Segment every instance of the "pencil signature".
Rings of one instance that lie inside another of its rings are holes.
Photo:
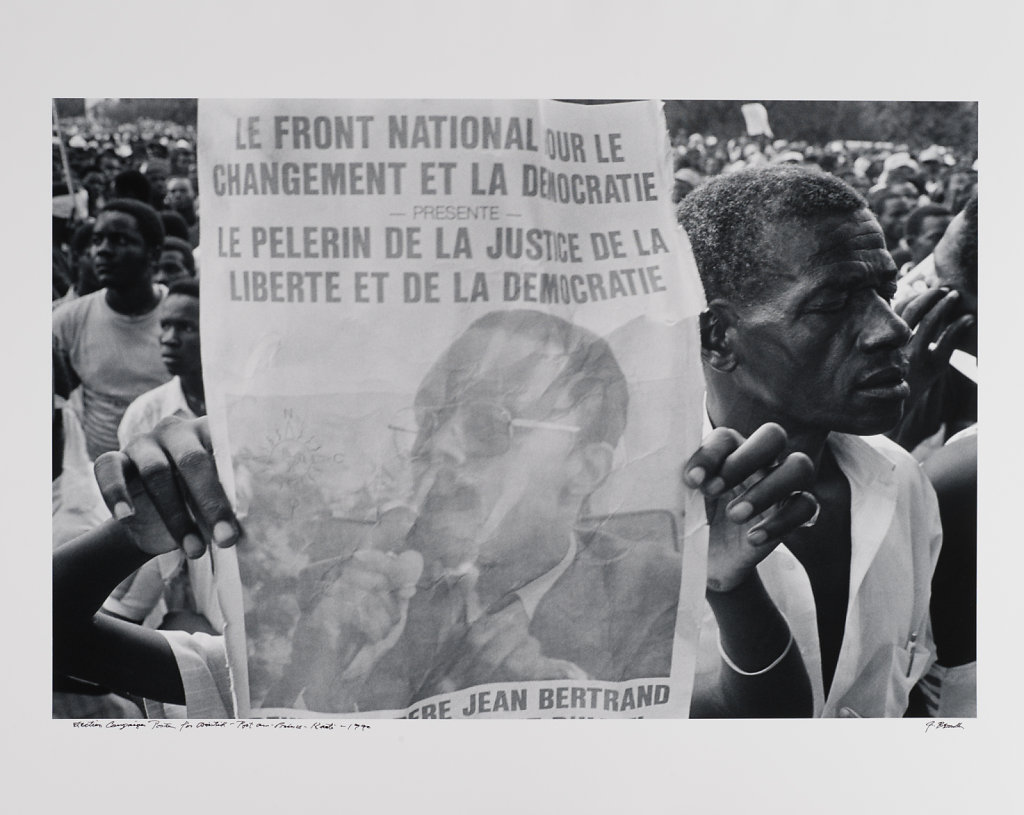
[[[939,721],[929,721],[925,723],[926,732],[928,732],[933,728],[938,730],[949,729],[964,729],[962,722],[951,723]]]

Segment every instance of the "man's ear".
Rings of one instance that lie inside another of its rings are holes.
[[[735,327],[738,317],[732,305],[725,301],[715,300],[710,303],[705,311],[700,314],[700,329],[702,352],[702,360],[717,371],[727,372],[733,370],[737,363],[734,346]]]
[[[570,457],[570,465],[568,489],[572,495],[583,497],[591,494],[605,479],[611,470],[614,457],[614,451],[611,445],[606,442],[589,442],[575,448]]]

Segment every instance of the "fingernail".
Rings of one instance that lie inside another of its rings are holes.
[[[717,495],[725,489],[725,481],[720,477],[714,477],[706,486],[705,491],[707,494],[712,496]]]
[[[947,299],[952,300],[958,299],[960,295],[957,290],[953,289],[946,296]]]
[[[204,552],[205,548],[201,539],[195,533],[189,533],[184,536],[182,543],[183,548],[187,557],[193,559],[200,557]]]
[[[728,509],[727,513],[730,519],[735,522],[742,522],[747,520],[753,513],[753,507],[751,503],[747,501],[741,501]]]
[[[753,545],[759,545],[765,543],[768,538],[767,532],[763,529],[753,529],[748,532],[748,541]]]
[[[695,467],[688,471],[687,477],[690,483],[694,486],[700,486],[703,482],[706,476],[705,468],[699,467]]]
[[[115,504],[113,511],[114,516],[119,520],[134,516],[134,510],[132,506],[126,502],[120,501]]]
[[[234,527],[228,521],[222,520],[216,523],[212,531],[214,543],[221,545],[230,541],[236,537],[236,533]]]

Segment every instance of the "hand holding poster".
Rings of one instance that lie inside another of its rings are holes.
[[[679,488],[679,467],[700,440],[702,387],[695,320],[703,300],[685,240],[672,219],[668,146],[659,106],[650,102],[585,108],[556,102],[246,100],[201,102],[201,190],[204,203],[203,332],[208,407],[220,474],[246,529],[238,550],[216,551],[239,714],[443,717],[686,716],[692,687],[698,621],[703,605],[706,536],[701,498]]]

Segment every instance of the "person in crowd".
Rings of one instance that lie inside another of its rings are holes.
[[[164,200],[164,206],[171,210],[178,212],[183,218],[188,226],[190,243],[194,247],[199,245],[199,223],[195,205],[195,194],[193,190],[191,181],[186,177],[172,177],[167,183],[167,193]]]
[[[165,229],[165,234],[169,237],[174,237],[189,242],[189,229],[184,219],[178,212],[171,210],[161,210],[159,214]]]
[[[935,342],[927,346],[919,346],[910,359],[911,399],[900,422],[888,435],[922,460],[949,439],[977,422],[977,279],[978,203],[976,196],[952,219],[930,258],[920,265],[931,264],[934,287],[897,305],[897,309],[909,320],[919,320],[918,315],[930,310],[929,316],[922,318]]]
[[[929,619],[930,582],[942,536],[934,492],[911,456],[879,434],[898,423],[908,394],[907,353],[935,339],[926,329],[915,332],[889,306],[898,276],[881,228],[862,198],[834,176],[793,167],[775,167],[726,175],[697,189],[680,204],[679,217],[689,236],[708,302],[701,329],[709,422],[745,433],[766,422],[778,422],[788,433],[789,449],[801,451],[813,461],[820,511],[813,524],[791,531],[758,570],[792,626],[814,686],[815,713],[825,716],[901,716],[907,707],[909,690],[935,659]],[[739,500],[735,520],[748,519],[751,510]],[[701,671],[699,681],[715,674]]]
[[[62,357],[54,346],[52,356],[52,451],[53,455],[52,496],[52,544],[55,549],[100,524],[110,516],[97,487],[85,449],[84,436],[76,414],[67,399],[72,389],[72,382]],[[53,678],[52,713],[53,718],[137,718],[144,712],[128,699],[117,696],[94,684],[75,680],[55,673]]]
[[[976,170],[971,167],[962,166],[954,169],[948,178],[946,187],[943,191],[942,202],[951,212],[955,214],[960,212],[971,198],[977,196],[977,185],[978,179]]]
[[[944,167],[944,153],[939,146],[933,144],[921,152],[918,157],[925,194],[933,201],[941,200],[941,194],[943,183]]]
[[[911,261],[901,269],[901,275],[905,274],[931,254],[939,240],[945,232],[952,218],[951,213],[943,207],[935,204],[925,204],[914,209],[908,217],[905,225],[904,240],[911,253]]]
[[[191,278],[172,283],[160,308],[160,341],[164,363],[173,379],[141,395],[126,410],[118,431],[119,444],[123,448],[136,438],[154,429],[159,422],[171,415],[191,419],[206,415],[205,394],[203,385],[199,328],[199,283]],[[102,607],[105,612],[136,623],[147,621],[166,629],[205,632],[211,634],[223,631],[223,618],[216,598],[210,559],[189,562],[180,550],[154,558],[114,591]]]
[[[403,707],[423,696],[498,678],[510,679],[658,676],[668,672],[679,582],[679,559],[655,545],[633,544],[572,531],[587,496],[606,476],[628,405],[625,383],[605,340],[552,316],[528,310],[486,314],[458,338],[426,375],[414,402],[419,425],[414,444],[424,500],[421,513],[406,536],[400,555],[370,550],[348,559],[334,582],[309,605],[294,642],[309,670],[272,689],[280,704],[290,705],[301,692],[307,704],[345,710],[353,696],[362,709]],[[97,476],[106,501],[122,522],[111,522],[55,553],[55,659],[63,672],[189,706],[189,713],[229,710],[221,643],[167,632],[162,636],[94,615],[106,591],[155,554],[182,549],[192,558],[204,554],[203,534],[221,546],[236,542],[240,530],[214,474],[205,423],[163,423],[154,433],[97,462]],[[816,501],[802,490],[812,469],[803,454],[785,455],[786,433],[770,424],[746,439],[725,427],[711,433],[685,468],[691,482],[701,481],[715,505],[716,485],[754,484],[741,501],[767,517],[756,525],[767,539],[756,546],[734,517],[736,506],[713,516],[711,579],[719,590],[709,601],[721,629],[722,677],[694,698],[694,715],[805,715],[810,712],[810,685],[788,627],[765,592],[754,567],[782,536],[814,515]],[[343,670],[370,649],[369,677],[352,688],[342,687],[361,676]],[[195,496],[198,527],[183,514],[182,494]],[[319,638],[316,650],[304,636],[310,627],[347,636]],[[206,667],[197,672],[176,667],[197,661]],[[566,602],[587,607],[566,615]],[[165,489],[181,478],[185,491]]]
[[[86,173],[82,181],[83,188],[87,190],[88,196],[88,214],[93,219],[102,208],[106,200],[107,178],[98,170],[92,170]]]
[[[935,248],[934,263],[937,282],[955,300],[944,321],[945,328],[939,341],[912,364],[921,370],[921,393],[907,423],[923,427],[903,432],[908,445],[932,432],[944,445],[918,444],[915,454],[923,459],[923,468],[937,491],[943,526],[943,546],[933,580],[931,610],[938,660],[918,685],[919,694],[911,708],[913,715],[936,717],[977,716],[976,644],[977,634],[977,406],[976,362],[978,351],[978,200],[974,195],[952,221]],[[907,304],[906,309],[917,308],[928,293]]]
[[[97,160],[97,165],[99,170],[105,178],[106,182],[106,192],[109,196],[114,194],[114,181],[117,175],[121,172],[123,168],[121,159],[112,148],[107,148],[102,151]]]
[[[170,152],[169,158],[171,176],[179,178],[189,178],[191,173],[195,171],[195,155],[192,147],[187,140],[179,139],[175,144],[174,148]],[[170,190],[170,183],[168,187]]]
[[[909,253],[902,249],[900,244],[905,232],[906,219],[917,205],[917,190],[908,182],[902,181],[875,190],[869,195],[870,208],[883,230],[887,248],[899,265],[906,260],[900,259],[905,255],[909,260]]]
[[[148,202],[153,208],[158,210],[162,208],[167,194],[167,179],[170,172],[170,164],[167,158],[158,157],[147,160],[144,166],[143,173],[150,186],[150,198]]]
[[[167,236],[164,242],[154,277],[154,281],[170,288],[176,282],[189,280],[195,277],[196,273],[195,264],[191,245],[179,237]]]
[[[64,296],[54,301],[52,305],[54,309],[66,302],[98,290],[101,286],[95,275],[92,264],[91,249],[92,234],[94,225],[92,221],[87,221],[76,228],[69,243],[69,273],[71,280],[71,284]]]
[[[129,169],[119,173],[113,180],[113,196],[118,199],[135,199],[148,205],[153,196],[150,184],[145,175],[137,170]]]
[[[118,429],[119,448],[125,447],[137,436],[150,431],[165,417],[175,415],[196,419],[206,414],[201,358],[199,327],[199,283],[186,274],[185,279],[175,280],[167,284],[167,293],[159,307],[159,339],[162,361],[172,379],[142,394],[132,402],[125,412]]]
[[[153,283],[154,268],[164,241],[163,227],[156,212],[146,204],[128,199],[116,199],[108,203],[95,222],[92,238],[92,257],[95,274],[103,289],[66,303],[53,311],[53,333],[58,349],[66,361],[80,395],[79,414],[83,423],[89,456],[92,460],[105,451],[117,449],[117,429],[126,408],[137,396],[170,379],[161,357],[157,308],[165,290]]]

